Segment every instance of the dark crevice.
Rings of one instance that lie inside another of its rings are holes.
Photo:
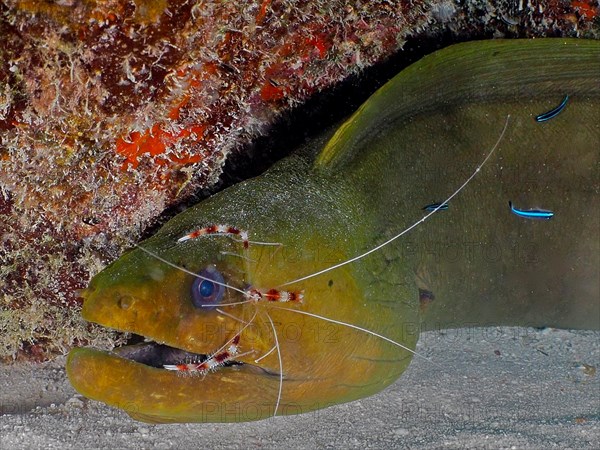
[[[338,123],[350,115],[378,89],[403,69],[425,55],[453,43],[447,39],[421,39],[407,42],[404,49],[383,62],[370,67],[315,95],[304,104],[281,115],[273,124],[266,135],[257,138],[252,142],[229,155],[219,182],[210,193],[218,191],[244,180],[260,175],[276,162],[287,156],[309,139],[319,135],[323,130]],[[201,196],[196,196],[195,201],[201,200]]]

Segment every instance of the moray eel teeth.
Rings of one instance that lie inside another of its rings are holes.
[[[200,363],[206,361],[210,355],[190,352],[151,341],[147,342],[124,346],[113,349],[113,353],[118,356],[123,358],[153,367],[162,369],[166,365],[176,365],[188,363]],[[241,365],[244,363],[233,361],[228,361],[223,364],[224,367],[235,365]]]

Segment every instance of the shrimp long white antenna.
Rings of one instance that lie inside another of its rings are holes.
[[[254,300],[249,299],[243,301],[227,303],[223,304],[223,306],[231,306],[244,304],[251,303],[256,303],[256,301]],[[202,304],[201,307],[210,307],[215,305],[207,304]],[[244,293],[247,294],[247,291]]]
[[[265,358],[269,355],[278,348],[277,347],[275,344],[269,351],[260,357],[254,360],[255,363],[257,363],[261,361],[261,360]]]
[[[441,368],[442,367],[428,358],[402,344],[397,342],[392,339],[371,330],[352,324],[305,311],[288,308],[283,308],[275,306],[271,306],[271,308],[279,309],[304,315],[323,320],[332,323],[348,327],[381,339],[403,349],[416,356],[432,364]]]
[[[188,274],[200,279],[209,281],[213,283],[224,287],[236,291],[245,295],[246,291],[229,285],[225,283],[222,283],[210,278],[204,277],[191,271],[172,262],[147,249],[144,247],[134,243],[134,246],[139,249],[161,262],[181,271]]]
[[[425,221],[461,192],[477,174],[486,163],[495,151],[503,138],[509,123],[510,115],[507,115],[505,123],[501,133],[496,142],[492,148],[484,159],[465,182],[444,201],[426,215],[398,234],[373,248],[359,255],[319,271],[279,285],[279,287],[284,287],[302,281],[309,279],[359,260],[381,249],[404,235]]]
[[[277,351],[279,364],[279,386],[278,395],[276,403],[274,410],[273,416],[276,416],[279,406],[281,398],[283,382],[283,367],[280,349],[277,333],[273,322],[269,314],[266,313],[268,319],[270,323],[272,328],[275,341],[275,347]],[[283,309],[282,307],[277,309]]]
[[[215,308],[215,310],[219,313],[232,319],[239,322],[244,324],[248,324],[250,322],[247,322],[233,315],[226,312],[219,308]],[[206,305],[202,305],[200,306],[204,306]]]
[[[235,336],[230,339],[222,346],[216,350],[213,354],[217,354],[222,351],[229,345],[233,342],[235,338],[241,336],[242,332],[246,330],[253,322],[256,317],[258,311],[255,311],[252,317],[249,322],[248,322],[237,332]],[[238,355],[238,357],[254,352],[251,349],[251,351],[243,353],[242,355]]]

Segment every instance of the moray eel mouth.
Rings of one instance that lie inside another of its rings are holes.
[[[125,345],[115,347],[109,353],[114,356],[160,370],[168,370],[164,367],[183,365],[198,366],[209,363],[218,364],[218,370],[224,370],[230,368],[235,372],[244,371],[258,375],[271,376],[285,383],[285,377],[280,372],[271,370],[253,363],[236,360],[234,355],[227,351],[227,343],[209,353],[196,353],[157,342],[139,335],[133,334]],[[175,375],[186,376],[206,376],[209,371],[205,373],[200,371],[184,374],[180,371],[173,370]]]
[[[184,363],[197,364],[205,362],[210,358],[210,354],[195,353],[169,346],[165,344],[158,343],[140,336],[133,336],[132,339],[137,340],[143,339],[143,342],[133,343],[122,346],[116,347],[112,350],[112,353],[122,358],[159,369],[163,369],[165,365],[176,365]],[[234,360],[230,360],[223,363],[223,367],[240,366],[245,364]]]

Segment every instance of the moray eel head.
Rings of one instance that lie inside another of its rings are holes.
[[[158,234],[127,253],[95,277],[84,294],[83,316],[86,320],[145,337],[144,342],[107,351],[85,348],[74,349],[68,357],[67,372],[71,383],[83,395],[123,409],[136,419],[151,422],[227,422],[257,420],[276,415],[301,413],[371,395],[393,382],[410,362],[411,353],[363,331],[303,313],[334,319],[380,333],[413,348],[417,339],[416,332],[396,327],[397,311],[390,311],[388,306],[370,303],[356,278],[361,275],[349,266],[285,287],[280,285],[349,257],[327,225],[340,223],[333,206],[328,204],[328,214],[301,212],[304,218],[290,226],[282,225],[280,208],[288,208],[293,199],[280,197],[267,200],[258,198],[267,186],[271,190],[273,181],[259,179],[233,187],[181,214],[164,226]],[[250,242],[246,250],[237,235],[208,235],[182,242],[177,241],[189,232],[216,223],[226,223],[248,231],[251,239],[282,244],[266,245]],[[274,302],[267,299],[249,299],[247,292],[257,289],[264,293],[276,288],[281,292],[303,293],[303,301]],[[249,215],[233,200],[245,197],[243,204],[250,205],[260,202],[265,214]],[[191,366],[204,363],[210,370],[167,370],[164,366]],[[306,190],[297,190],[297,203],[306,195]],[[286,194],[294,196],[295,189],[288,184]],[[320,228],[310,225],[319,220]]]

